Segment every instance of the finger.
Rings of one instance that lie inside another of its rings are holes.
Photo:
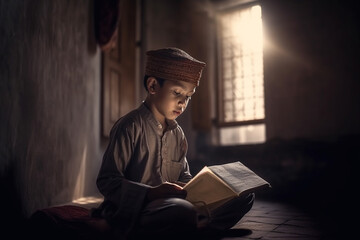
[[[164,186],[165,186],[170,189],[182,190],[184,189],[180,186],[174,183],[166,182],[165,181]]]

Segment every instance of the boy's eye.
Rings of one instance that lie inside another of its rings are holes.
[[[181,92],[179,92],[175,90],[173,92],[174,95],[178,97],[178,96],[182,95]],[[185,96],[185,97],[187,101],[190,100],[191,100],[191,96]]]

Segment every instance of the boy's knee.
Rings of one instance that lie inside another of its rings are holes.
[[[196,210],[193,205],[189,202],[183,199],[177,198],[170,198],[172,199],[168,199],[168,200],[171,205],[171,206],[168,211],[168,215],[170,216],[171,214],[173,220],[182,223],[186,222],[190,224],[196,224],[197,218],[197,214]]]
[[[138,229],[138,233],[144,235],[151,234],[160,235],[169,233],[176,234],[181,234],[182,232],[186,232],[191,231],[195,229],[197,224],[197,213],[193,205],[189,202],[183,199],[177,198],[170,198],[166,199],[160,199],[155,201],[151,203],[151,206],[148,206],[148,210],[140,218]]]
[[[176,224],[185,225],[183,224],[195,225],[197,220],[197,214],[196,210],[193,205],[189,202],[183,199],[179,198],[170,198],[166,199],[160,199],[156,200],[149,205],[142,216],[142,217],[147,223],[150,218],[152,223],[156,222],[167,225]]]

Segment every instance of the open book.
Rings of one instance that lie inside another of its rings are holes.
[[[269,183],[255,173],[239,161],[220,165],[206,166],[182,188],[188,191],[186,199],[196,206],[206,206],[208,210],[212,211],[214,209],[220,206],[230,200],[236,197],[245,195],[249,193],[254,192],[271,187]]]

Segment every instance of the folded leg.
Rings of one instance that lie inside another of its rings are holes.
[[[232,227],[252,208],[255,197],[255,193],[251,193],[247,195],[248,196],[235,198],[231,200],[222,206],[211,212],[210,221],[208,227],[213,229],[224,230],[229,229]]]
[[[189,202],[183,199],[179,198],[169,198],[165,199],[160,199],[150,202],[144,209],[141,214],[137,225],[134,230],[135,235],[140,236],[157,236],[155,237],[163,236],[168,238],[166,239],[171,239],[175,236],[184,235],[195,230],[197,225],[197,213],[193,205]]]

